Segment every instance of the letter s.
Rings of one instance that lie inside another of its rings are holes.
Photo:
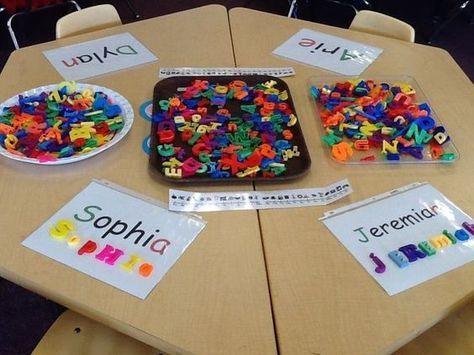
[[[91,212],[90,209],[97,209],[101,211],[102,209],[101,207],[92,205],[93,206],[87,206],[84,208],[84,212],[86,212],[89,216],[89,218],[82,218],[77,214],[74,215],[74,219],[81,222],[87,222],[92,221],[95,217],[94,213]]]

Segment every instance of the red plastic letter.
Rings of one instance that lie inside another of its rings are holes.
[[[90,253],[94,252],[97,248],[97,244],[93,241],[92,240],[88,240],[78,251],[78,254],[81,255],[86,253]]]

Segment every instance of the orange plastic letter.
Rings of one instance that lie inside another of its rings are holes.
[[[154,266],[148,263],[143,263],[139,268],[139,274],[144,277],[146,277],[150,276],[154,269]]]

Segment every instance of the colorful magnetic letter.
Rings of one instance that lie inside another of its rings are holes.
[[[431,256],[436,254],[436,249],[427,241],[423,241],[419,243],[418,246],[426,255]]]
[[[90,253],[94,252],[97,248],[97,244],[93,241],[92,240],[88,240],[78,251],[78,254],[81,255],[86,253]]]
[[[458,240],[463,241],[465,241],[469,239],[469,235],[464,229],[460,229],[455,232],[455,236]]]
[[[388,254],[389,257],[401,268],[407,267],[409,265],[409,261],[405,255],[399,251],[398,250],[394,250],[389,253]]]
[[[108,244],[107,244],[102,251],[98,253],[95,257],[97,259],[104,262],[109,265],[114,265],[118,258],[120,258],[125,253],[123,251]]]
[[[49,233],[53,238],[58,239],[63,239],[67,236],[69,232],[74,230],[74,224],[71,220],[62,219],[57,222],[51,229],[50,227]]]
[[[467,222],[463,222],[462,225],[462,227],[468,231],[471,235],[474,235],[474,224],[471,224]]]
[[[125,270],[129,272],[131,272],[134,265],[135,265],[142,260],[139,256],[135,255],[131,255],[128,261],[120,265]]]
[[[452,244],[451,240],[445,235],[443,234],[441,234],[430,239],[430,243],[437,249],[442,249],[440,248],[446,247]]]
[[[419,259],[424,258],[427,256],[422,251],[418,250],[416,245],[412,244],[408,244],[399,248],[399,252],[400,251],[408,258],[409,262],[413,262]]]
[[[377,266],[374,271],[377,273],[384,273],[386,269],[386,267],[384,263],[373,253],[370,253],[369,256]]]
[[[145,264],[140,265],[139,270],[139,274],[144,277],[146,277],[150,276],[154,269],[153,265],[152,265],[148,263],[143,263]]]

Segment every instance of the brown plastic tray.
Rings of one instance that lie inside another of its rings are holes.
[[[302,176],[309,170],[311,162],[299,121],[293,126],[283,128],[291,130],[293,137],[289,142],[293,146],[298,146],[299,157],[294,157],[284,162],[286,170],[283,174],[271,177],[265,176],[260,172],[253,176],[239,177],[232,175],[222,178],[215,178],[208,175],[200,176],[196,175],[179,178],[170,177],[164,174],[164,163],[169,160],[158,154],[157,147],[161,144],[157,136],[158,123],[152,118],[150,141],[150,163],[160,174],[166,180],[177,183],[190,182],[196,183],[205,182],[219,182],[226,181],[230,182],[243,181],[278,181],[294,179]],[[210,85],[226,85],[235,80],[242,80],[250,87],[273,80],[277,83],[274,87],[281,91],[286,90],[289,98],[284,101],[288,104],[293,114],[298,118],[288,87],[284,81],[275,77],[263,75],[252,75],[250,76],[207,76],[203,77],[191,76],[172,77],[162,80],[155,85],[153,97],[153,115],[165,112],[159,106],[160,100],[167,100],[173,97],[181,97],[184,88],[189,86],[196,80],[203,80],[208,81]],[[252,104],[252,102],[242,102],[236,99],[228,99],[223,107],[229,110],[233,117],[242,117],[247,113],[241,110],[240,105],[245,104]],[[181,139],[181,133],[175,129],[175,137],[172,143],[174,147],[181,147],[184,151],[184,157],[178,160],[183,161],[191,156],[198,160],[192,153],[192,147]],[[220,107],[207,105],[208,109],[207,117],[212,117]],[[277,140],[283,139],[281,132],[277,134]],[[219,163],[218,157],[210,160]]]

